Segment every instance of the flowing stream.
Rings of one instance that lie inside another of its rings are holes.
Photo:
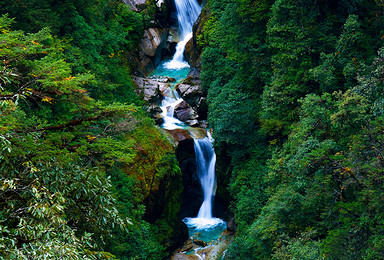
[[[194,139],[194,145],[196,160],[197,172],[204,195],[204,200],[200,208],[197,216],[188,217],[183,220],[189,228],[189,235],[195,239],[200,239],[208,243],[218,239],[220,235],[226,227],[226,222],[218,218],[213,217],[212,212],[213,197],[216,189],[215,170],[216,156],[212,145],[213,139],[207,131],[207,137],[200,139]],[[154,75],[176,78],[177,82],[171,85],[174,85],[182,79],[186,77],[189,70],[189,65],[184,59],[183,55],[186,43],[192,38],[192,26],[200,13],[201,9],[196,0],[175,0],[180,36],[180,41],[176,47],[176,51],[171,61],[164,62],[155,70]],[[161,107],[164,121],[162,128],[170,130],[183,128],[188,129],[189,127],[179,120],[174,117],[174,111],[176,106],[183,100],[172,87],[165,92]],[[194,253],[200,258],[203,256]]]

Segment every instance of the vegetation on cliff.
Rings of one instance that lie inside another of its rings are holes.
[[[162,259],[173,242],[180,192],[167,192],[161,189],[166,186],[171,190],[177,183],[179,171],[173,148],[166,138],[140,108],[140,102],[133,91],[126,53],[134,49],[141,38],[145,20],[142,15],[129,11],[128,7],[118,1],[107,0],[97,1],[42,1],[0,1],[0,9],[3,14],[0,19],[0,234],[0,255],[8,259],[104,259],[117,257],[121,259]],[[160,204],[163,211],[150,212]]]
[[[230,210],[237,224],[236,239],[225,255],[230,259],[384,259],[383,157],[384,89],[384,3],[380,0],[335,1],[331,0],[208,0],[195,31],[194,47],[201,53],[201,80],[209,105],[208,120],[213,129],[220,172],[218,182],[228,188],[232,201]],[[134,93],[130,77],[130,53],[135,51],[146,27],[150,26],[157,5],[153,0],[141,14],[133,12],[120,1],[110,0],[90,1],[21,0],[0,2],[0,255],[10,259],[44,258],[61,259],[163,259],[179,235],[174,231],[181,230],[176,214],[179,210],[182,180],[173,147],[141,109],[141,102]],[[164,9],[156,21],[168,21],[169,10]]]
[[[237,238],[226,256],[230,259],[372,259],[384,258],[383,236],[382,181],[383,177],[382,138],[383,63],[384,7],[382,1],[339,1],[245,0],[210,0],[203,12],[208,15],[202,18],[202,29],[197,37],[198,43],[203,49],[201,79],[208,94],[209,108],[209,121],[215,130],[216,149],[222,168],[230,170],[223,174],[233,199],[231,209],[238,224]]]

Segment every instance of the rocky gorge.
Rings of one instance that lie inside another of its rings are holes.
[[[146,29],[139,48],[138,57],[134,62],[137,64],[133,79],[136,94],[143,100],[144,108],[160,127],[164,124],[163,100],[167,98],[181,99],[175,106],[165,106],[166,113],[171,112],[176,120],[181,121],[186,127],[174,129],[163,129],[170,136],[169,140],[175,145],[177,157],[182,174],[182,197],[178,216],[180,220],[192,216],[196,216],[204,199],[201,183],[197,172],[196,155],[194,139],[206,138],[209,127],[207,121],[208,107],[206,93],[202,90],[200,78],[200,52],[196,47],[196,31],[200,29],[199,24],[200,16],[193,26],[193,37],[185,44],[184,57],[191,67],[170,75],[164,72],[162,63],[164,59],[169,59],[175,50],[175,46],[179,39],[180,30],[172,22],[172,15],[174,11],[173,3],[168,2],[156,3],[155,8],[157,12],[168,13],[170,16],[166,25],[170,27],[163,27],[157,20],[150,23],[156,27]],[[221,230],[213,240],[202,241],[197,237],[190,237],[180,248],[175,250],[171,259],[200,259],[200,257],[209,257],[207,259],[217,259],[221,256],[232,239],[234,229],[220,235]],[[214,196],[215,203],[212,211],[214,215],[226,219],[228,201],[219,195]],[[143,7],[143,3],[127,3],[136,11]],[[215,190],[224,188],[215,186]]]

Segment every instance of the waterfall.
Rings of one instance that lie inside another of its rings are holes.
[[[210,219],[212,218],[212,201],[215,183],[215,170],[216,156],[213,149],[211,141],[209,137],[205,137],[204,139],[194,139],[194,143],[196,159],[197,171],[203,191],[204,195],[204,200],[199,210],[197,218]]]
[[[188,217],[183,220],[192,232],[199,232],[203,235],[206,231],[214,233],[218,231],[220,233],[226,227],[226,222],[218,218],[212,217],[212,202],[216,187],[215,171],[216,157],[212,144],[213,139],[207,131],[207,137],[200,139],[194,139],[194,145],[198,177],[199,177],[204,196],[203,202],[199,210],[197,217],[193,218]]]
[[[201,11],[201,7],[199,5],[196,0],[175,0],[179,29],[180,36],[180,40],[176,47],[176,51],[171,61],[165,63],[164,67],[168,69],[181,69],[189,66],[189,64],[185,61],[183,55],[185,48],[186,43],[192,38],[192,28],[194,23],[198,17]]]
[[[194,145],[197,169],[197,174],[200,181],[204,196],[203,202],[196,217],[187,217],[183,219],[189,229],[190,234],[198,233],[199,238],[205,241],[210,241],[218,238],[221,233],[226,227],[226,222],[219,218],[212,217],[212,209],[213,199],[216,187],[215,172],[216,155],[213,148],[211,135],[208,132],[206,137],[202,139],[194,138]],[[170,61],[164,63],[160,68],[170,74],[181,71],[181,69],[188,68],[189,64],[185,61],[183,55],[186,43],[192,38],[192,28],[201,11],[201,9],[196,0],[175,0],[179,29],[180,40],[176,47],[176,51],[173,57]],[[174,113],[175,107],[184,100],[179,97],[175,90],[170,89],[167,91],[163,92],[164,98],[161,106],[164,122],[162,125],[163,128],[168,130],[188,128],[184,123],[174,117]]]

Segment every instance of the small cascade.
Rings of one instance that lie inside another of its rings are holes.
[[[164,122],[162,126],[164,129],[171,130],[179,128],[183,128],[182,127],[184,123],[176,118],[174,116],[174,112],[175,108],[179,103],[183,101],[183,99],[179,97],[177,91],[171,89],[170,88],[168,93],[164,93],[164,99],[163,97],[161,108],[162,112],[162,116],[164,120]]]
[[[194,23],[198,17],[201,11],[201,7],[199,5],[196,0],[175,0],[175,6],[176,4],[178,22],[180,34],[180,39],[181,39],[178,43],[176,47],[176,51],[171,61],[164,63],[164,67],[168,69],[180,69],[185,68],[190,66],[184,59],[184,55],[183,55],[185,48],[186,43],[192,38],[192,28]]]

